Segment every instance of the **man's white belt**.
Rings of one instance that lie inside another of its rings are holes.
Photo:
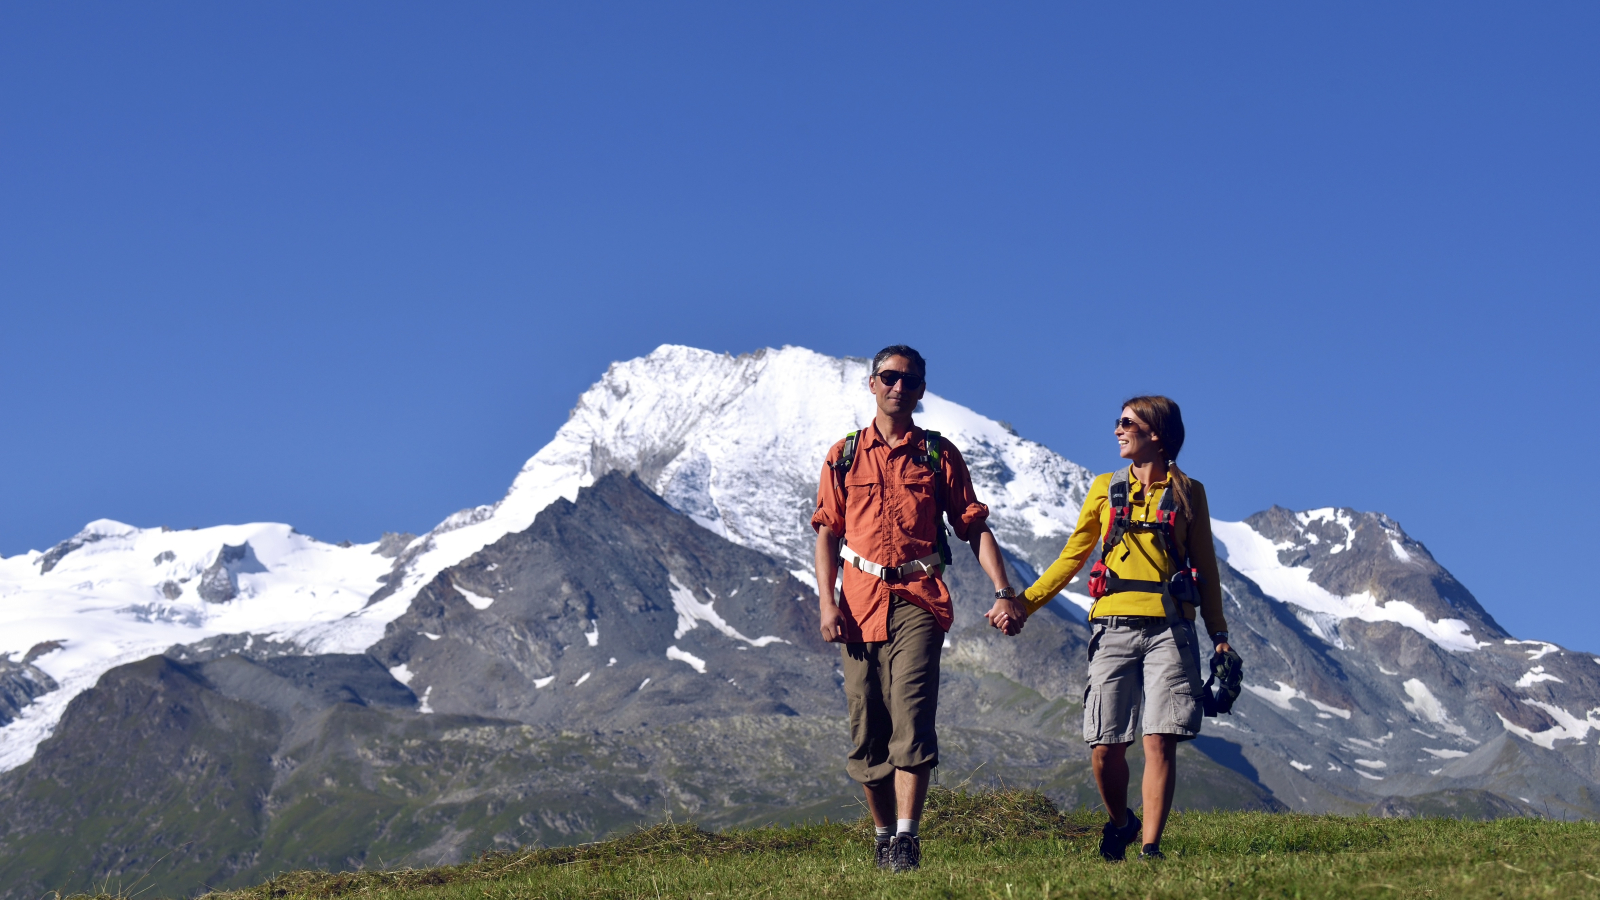
[[[841,559],[847,564],[889,583],[899,583],[920,572],[924,572],[933,577],[940,577],[942,570],[942,559],[938,552],[899,566],[884,566],[868,560],[857,553],[846,544],[841,544]]]

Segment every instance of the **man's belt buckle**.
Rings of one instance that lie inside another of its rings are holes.
[[[897,566],[891,567],[886,565],[883,569],[880,579],[886,583],[894,584],[902,582],[904,579],[901,572],[901,567]]]

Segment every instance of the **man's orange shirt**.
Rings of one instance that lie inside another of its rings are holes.
[[[851,471],[845,477],[846,492],[841,495],[837,474],[831,466],[842,456],[843,439],[831,448],[821,475],[816,510],[811,521],[814,531],[826,525],[862,557],[884,566],[898,566],[937,553],[938,504],[934,495],[934,477],[927,461],[925,431],[914,427],[900,446],[891,448],[870,423],[860,434]],[[850,565],[844,565],[840,607],[844,617],[843,639],[849,643],[887,641],[887,616],[892,593],[932,613],[942,630],[948,631],[954,619],[950,594],[942,579],[920,572],[892,586]],[[966,464],[959,451],[941,436],[940,457],[946,494],[943,505],[956,539],[967,542],[971,525],[987,519],[988,507],[977,501]]]

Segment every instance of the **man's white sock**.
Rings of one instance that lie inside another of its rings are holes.
[[[876,839],[881,840],[886,840],[892,837],[892,826],[875,826]]]
[[[914,836],[918,835],[919,825],[919,819],[897,819],[897,829],[898,833],[907,834]]]

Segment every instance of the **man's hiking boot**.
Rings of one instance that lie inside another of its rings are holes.
[[[875,839],[875,851],[876,867],[881,870],[887,870],[891,868],[891,862],[893,838],[887,836]]]
[[[1140,858],[1147,861],[1164,860],[1165,856],[1160,849],[1158,844],[1145,844],[1142,848]]]
[[[920,841],[917,836],[906,833],[901,833],[894,838],[891,844],[889,852],[890,866],[895,873],[913,871],[920,869]]]
[[[1117,827],[1110,820],[1103,826],[1100,852],[1103,858],[1108,861],[1121,861],[1125,859],[1126,846],[1137,838],[1142,830],[1142,823],[1131,810],[1126,813],[1127,821],[1121,829]]]

